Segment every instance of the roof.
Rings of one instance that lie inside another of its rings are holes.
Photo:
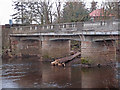
[[[93,11],[89,14],[91,17],[101,16],[104,16],[104,12],[103,9],[97,9]],[[109,16],[113,16],[111,13]]]

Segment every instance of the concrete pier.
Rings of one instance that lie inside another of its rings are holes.
[[[43,58],[58,58],[66,56],[70,54],[70,40],[66,40],[68,41],[64,40],[60,41],[62,40],[58,41],[43,41],[42,44],[42,54]]]
[[[104,41],[100,42],[94,42],[88,41],[84,41],[82,42],[81,43],[81,57],[86,58],[93,61],[93,63],[98,64],[103,64],[113,62],[117,61],[116,60],[116,50],[115,41],[106,41],[106,44]]]

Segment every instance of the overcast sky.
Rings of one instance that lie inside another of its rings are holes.
[[[14,0],[0,0],[0,25],[8,24],[9,23],[9,19],[11,19],[13,18],[9,15],[12,15],[14,12],[12,5],[12,1]],[[85,0],[83,1],[86,2],[88,7],[90,6],[90,2],[93,0]],[[100,3],[105,0],[95,0],[93,1],[98,1],[96,2]],[[75,0],[71,0],[73,1]]]

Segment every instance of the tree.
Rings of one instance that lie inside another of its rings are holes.
[[[119,10],[119,6],[118,8],[119,2],[105,2],[104,9],[105,7],[105,9],[108,13],[106,14],[110,15],[110,14],[116,17],[117,18],[119,18],[119,13],[118,15]]]
[[[52,11],[52,7],[53,3],[49,3],[51,2],[46,0],[44,1],[40,0],[36,2],[32,1],[34,2],[30,1],[21,2],[19,1],[15,1],[13,6],[16,8],[14,8],[16,11],[16,13],[12,15],[15,20],[15,21],[19,22],[18,21],[22,23],[20,24],[32,24],[34,22],[40,24],[47,24],[52,23],[52,18],[53,14]]]
[[[88,19],[88,11],[85,7],[85,4],[82,2],[66,2],[64,6],[63,13],[63,17],[62,18],[64,22],[71,22],[84,21]]]
[[[61,8],[61,2],[59,1],[55,3],[56,5],[56,9],[57,11],[55,15],[57,19],[56,18],[58,24],[59,23],[61,22],[61,11],[62,13]]]
[[[91,3],[91,9],[90,10],[91,12],[97,9],[97,2],[96,2],[93,0]]]
[[[27,17],[26,3],[24,2],[22,2],[14,1],[14,8],[16,11],[16,13],[12,15],[13,19],[15,19],[16,23],[20,23],[21,21],[21,24],[27,23],[27,21],[28,21],[26,17]]]
[[[28,1],[30,0],[26,1],[22,2],[24,1],[19,2],[21,1],[15,1],[13,6],[15,7],[16,13],[12,15],[15,20],[15,21],[20,22],[22,23],[20,24],[32,24],[33,22],[39,24],[48,24],[53,23],[53,19],[55,18],[55,22],[59,23],[62,22],[69,22],[80,21],[84,21],[88,19],[88,11],[85,7],[85,4],[84,3],[79,1],[80,2],[66,2],[62,10],[62,3],[58,0],[58,1],[54,3],[49,1],[50,0],[38,0],[37,2],[35,1]]]

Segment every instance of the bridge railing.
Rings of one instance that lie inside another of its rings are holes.
[[[113,30],[116,31],[120,29],[119,27],[120,25],[118,24],[120,24],[118,20],[113,20],[115,21],[111,20],[107,20],[105,21],[90,22],[85,22],[84,25],[83,30],[89,30],[102,31],[109,31]]]
[[[12,33],[22,33],[20,34],[25,33],[29,33],[27,34],[32,33],[38,33],[38,32],[42,33],[53,32],[57,33],[62,32],[71,32],[78,31],[82,30],[83,26],[83,23],[79,22],[75,22],[71,23],[64,23],[56,24],[42,25],[43,26],[39,25],[24,26],[14,27],[13,27],[10,29],[14,32]]]
[[[71,32],[69,33],[76,32],[82,32],[86,33],[87,31],[87,33],[104,32],[102,33],[109,31],[109,32],[116,31],[120,30],[120,26],[119,23],[120,25],[119,21],[107,21],[103,22],[99,21],[100,22],[86,22],[82,23],[84,22],[80,22],[64,23],[56,24],[42,25],[43,26],[39,25],[24,26],[16,27],[12,27],[11,29],[13,34],[25,34],[40,33],[47,33],[51,32],[58,33],[67,33]]]

